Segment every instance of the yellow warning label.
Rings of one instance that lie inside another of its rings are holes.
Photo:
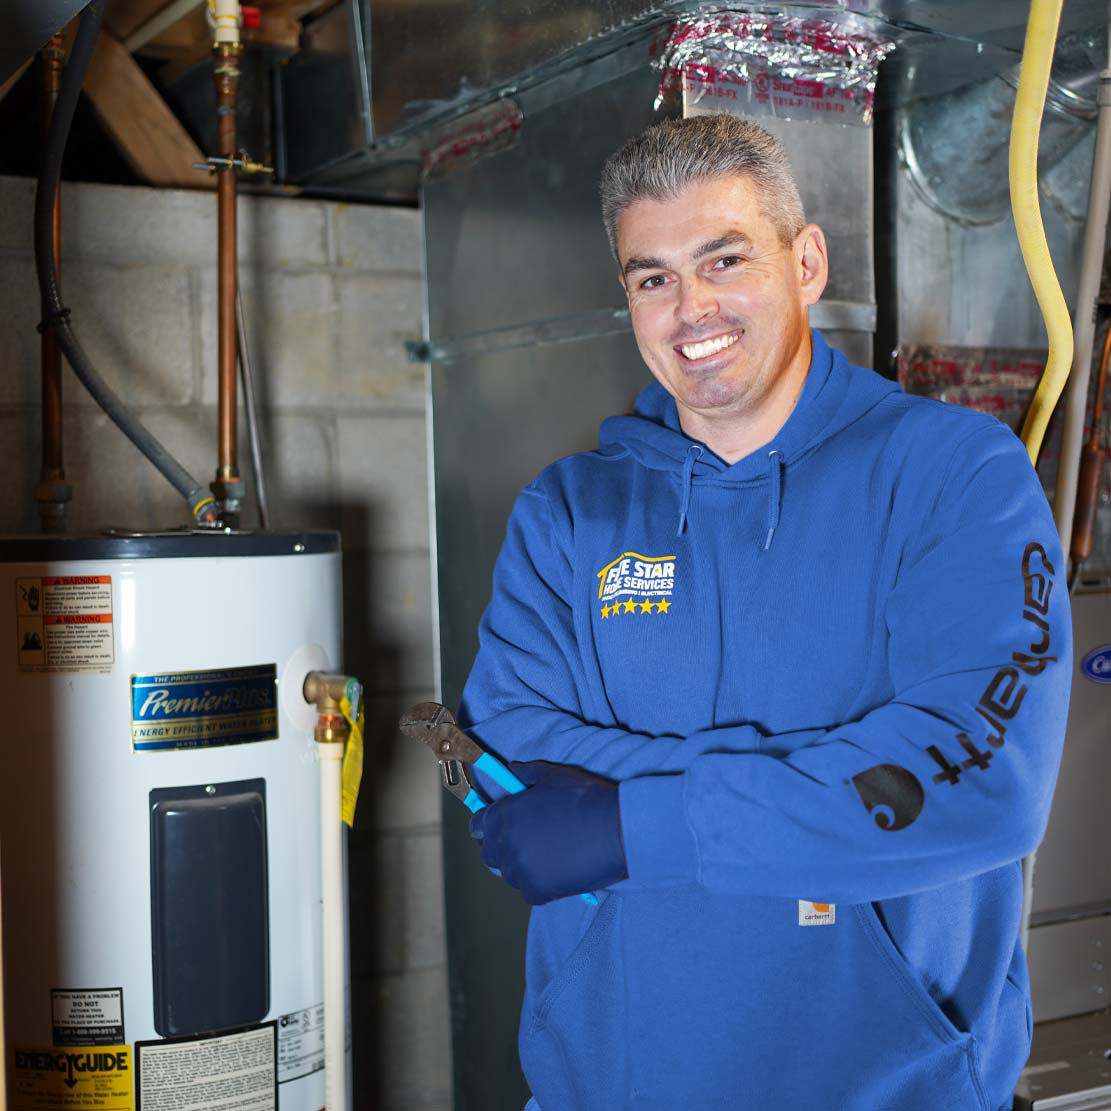
[[[13,1052],[10,1082],[11,1111],[92,1111],[133,1111],[132,1056],[130,1047],[126,1045],[82,1047],[16,1047]]]

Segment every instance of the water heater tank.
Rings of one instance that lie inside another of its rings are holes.
[[[324,1106],[319,768],[312,732],[315,714],[301,694],[309,670],[336,671],[341,663],[340,541],[336,534],[172,534],[5,540],[0,559],[0,639],[8,639],[0,669],[4,717],[0,742],[0,852],[9,1107],[16,1111],[51,1109],[255,1111],[316,1111]]]

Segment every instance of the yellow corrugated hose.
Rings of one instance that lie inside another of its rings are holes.
[[[1073,335],[1070,315],[1053,266],[1042,222],[1037,181],[1037,155],[1039,134],[1063,0],[1031,0],[1009,148],[1009,172],[1010,194],[1016,230],[1026,268],[1047,329],[1049,352],[1046,366],[1030,406],[1021,433],[1032,463],[1036,463],[1049,419],[1067,382],[1073,356]]]

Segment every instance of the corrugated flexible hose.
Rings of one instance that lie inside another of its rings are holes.
[[[64,71],[58,98],[49,129],[35,200],[35,259],[44,313],[41,328],[53,328],[59,345],[78,378],[108,416],[186,500],[191,519],[207,524],[215,523],[218,513],[214,499],[137,419],[98,373],[77,339],[70,320],[70,310],[62,305],[53,246],[52,212],[61,172],[62,159],[86,71],[95,48],[106,0],[92,0],[82,15],[69,62]]]

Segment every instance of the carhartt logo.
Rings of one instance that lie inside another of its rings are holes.
[[[830,925],[835,924],[836,916],[836,904],[818,903],[799,900],[799,912],[798,925],[803,926]]]
[[[676,556],[647,556],[632,552],[624,552],[596,573],[599,580],[598,598],[603,604],[600,609],[601,618],[606,619],[612,617],[666,615],[673,604],[671,600],[675,587]]]

